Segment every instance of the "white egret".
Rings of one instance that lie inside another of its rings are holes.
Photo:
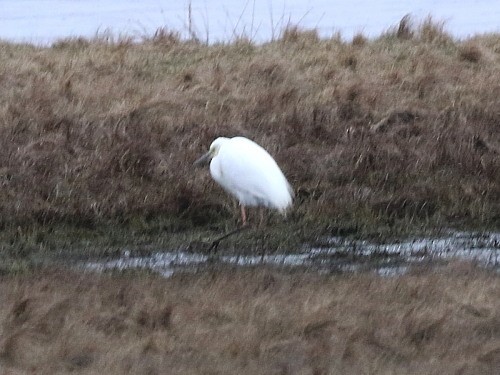
[[[278,165],[266,150],[256,143],[244,137],[239,136],[232,138],[219,137],[213,141],[208,152],[195,162],[195,165],[210,161],[210,172],[213,179],[227,192],[231,194],[238,200],[241,207],[242,225],[246,225],[245,206],[257,206],[275,209],[284,214],[287,208],[292,204],[293,196],[293,190]]]

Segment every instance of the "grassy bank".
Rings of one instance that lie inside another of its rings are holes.
[[[333,276],[261,268],[174,275],[171,279],[133,274],[117,276],[74,273],[58,270],[40,272],[35,275],[0,277],[0,372],[8,374],[61,374],[70,373],[93,374],[236,374],[497,374],[500,363],[500,299],[500,280],[498,276],[458,263],[436,272],[426,271],[397,278],[381,278],[373,275]]]
[[[144,238],[157,238],[160,244],[184,243],[188,232],[202,240],[206,231],[218,232],[234,225],[236,210],[231,200],[210,179],[207,171],[192,169],[192,163],[217,136],[245,135],[263,145],[275,157],[296,190],[296,203],[289,217],[272,233],[271,247],[286,247],[287,240],[299,243],[321,232],[388,230],[449,226],[498,227],[500,216],[500,144],[499,121],[500,36],[492,34],[463,41],[453,40],[439,25],[428,21],[416,28],[403,20],[399,28],[370,41],[359,35],[351,41],[318,38],[317,33],[289,27],[278,40],[258,46],[243,38],[227,44],[209,45],[179,39],[178,35],[163,30],[139,44],[123,39],[65,40],[46,48],[0,43],[0,220],[2,249],[12,249],[13,242],[32,250],[68,241],[84,247],[87,240],[112,237],[111,242],[141,244]],[[280,220],[271,216],[271,224]]]

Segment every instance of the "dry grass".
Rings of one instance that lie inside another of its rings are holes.
[[[166,279],[144,275],[108,275],[80,274],[58,270],[0,278],[0,372],[7,374],[63,374],[68,373],[97,374],[374,374],[497,374],[500,367],[500,281],[499,276],[476,269],[468,264],[456,263],[438,272],[426,271],[395,278],[381,278],[373,275],[321,276],[317,274],[268,269],[242,269],[179,275]]]
[[[161,216],[179,219],[181,228],[206,225],[215,218],[226,220],[232,217],[232,207],[219,188],[210,182],[207,171],[193,170],[190,164],[217,136],[245,135],[259,142],[274,155],[297,191],[297,201],[290,220],[297,223],[335,219],[361,225],[392,225],[400,219],[413,223],[473,223],[492,226],[498,224],[500,208],[500,135],[498,131],[500,100],[498,87],[500,39],[494,34],[463,42],[454,41],[441,26],[429,20],[414,28],[407,18],[398,29],[371,41],[359,35],[350,43],[336,38],[320,39],[316,33],[291,27],[284,31],[280,40],[258,46],[242,38],[226,45],[207,46],[193,41],[182,41],[176,33],[160,29],[154,37],[139,44],[112,38],[64,40],[47,49],[2,43],[0,49],[0,221],[5,226],[16,228],[18,224],[63,222],[91,226],[109,218],[125,224],[137,217],[150,219]]]

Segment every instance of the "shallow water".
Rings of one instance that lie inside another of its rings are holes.
[[[490,232],[484,233],[451,231],[439,237],[420,237],[408,240],[380,243],[343,237],[330,237],[322,239],[314,246],[305,246],[300,252],[283,254],[261,255],[223,255],[217,256],[185,251],[158,251],[149,256],[132,256],[126,249],[121,257],[111,260],[89,262],[82,264],[83,268],[95,271],[137,269],[147,269],[168,277],[179,271],[194,271],[214,264],[239,266],[268,265],[287,267],[302,267],[328,273],[339,272],[358,272],[365,271],[374,272],[382,276],[394,276],[406,273],[411,267],[420,265],[433,266],[439,265],[454,259],[472,260],[482,266],[500,270],[500,233]]]
[[[411,14],[417,22],[431,14],[436,21],[446,22],[446,28],[453,36],[462,38],[479,33],[499,31],[500,2],[484,0],[435,0],[407,1],[381,0],[330,1],[322,0],[311,1],[299,0],[191,0],[172,2],[160,0],[145,0],[140,2],[129,0],[2,0],[2,11],[0,15],[0,39],[29,42],[36,44],[50,44],[61,38],[73,36],[92,37],[98,32],[109,30],[115,34],[139,37],[151,35],[160,27],[178,31],[186,37],[195,34],[204,41],[210,42],[231,40],[238,35],[244,35],[257,42],[273,39],[288,24],[296,24],[304,28],[315,28],[323,36],[328,37],[338,32],[348,39],[360,32],[370,37],[376,36],[398,23],[405,14]]]

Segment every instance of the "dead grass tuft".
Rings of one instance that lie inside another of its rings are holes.
[[[169,30],[163,27],[156,30],[151,39],[152,43],[164,47],[171,47],[177,45],[181,43],[181,38],[180,33],[175,31]]]
[[[419,27],[419,36],[421,40],[428,43],[451,44],[453,43],[451,36],[445,31],[445,22],[437,22],[430,16],[423,21]]]
[[[404,40],[413,38],[414,34],[412,23],[411,16],[410,14],[406,14],[406,15],[402,17],[397,28],[396,35],[398,39],[402,39]]]
[[[302,30],[299,26],[295,25],[289,25],[282,31],[280,39],[281,43],[299,43],[304,45],[309,44],[315,44],[319,42],[319,36],[317,30],[314,29],[310,30]]]
[[[436,21],[430,16],[424,19],[421,23],[416,25],[409,13],[402,18],[397,26],[389,29],[385,36],[388,37],[394,37],[402,41],[416,40],[422,43],[431,43],[440,44],[444,46],[453,44],[453,39],[445,30],[445,23]]]
[[[477,63],[481,60],[482,54],[481,50],[480,49],[477,45],[473,44],[464,44],[459,50],[459,57],[461,60],[466,61],[473,63]]]
[[[362,47],[365,46],[368,41],[366,37],[361,33],[359,33],[355,35],[354,36],[351,43],[354,46]]]

